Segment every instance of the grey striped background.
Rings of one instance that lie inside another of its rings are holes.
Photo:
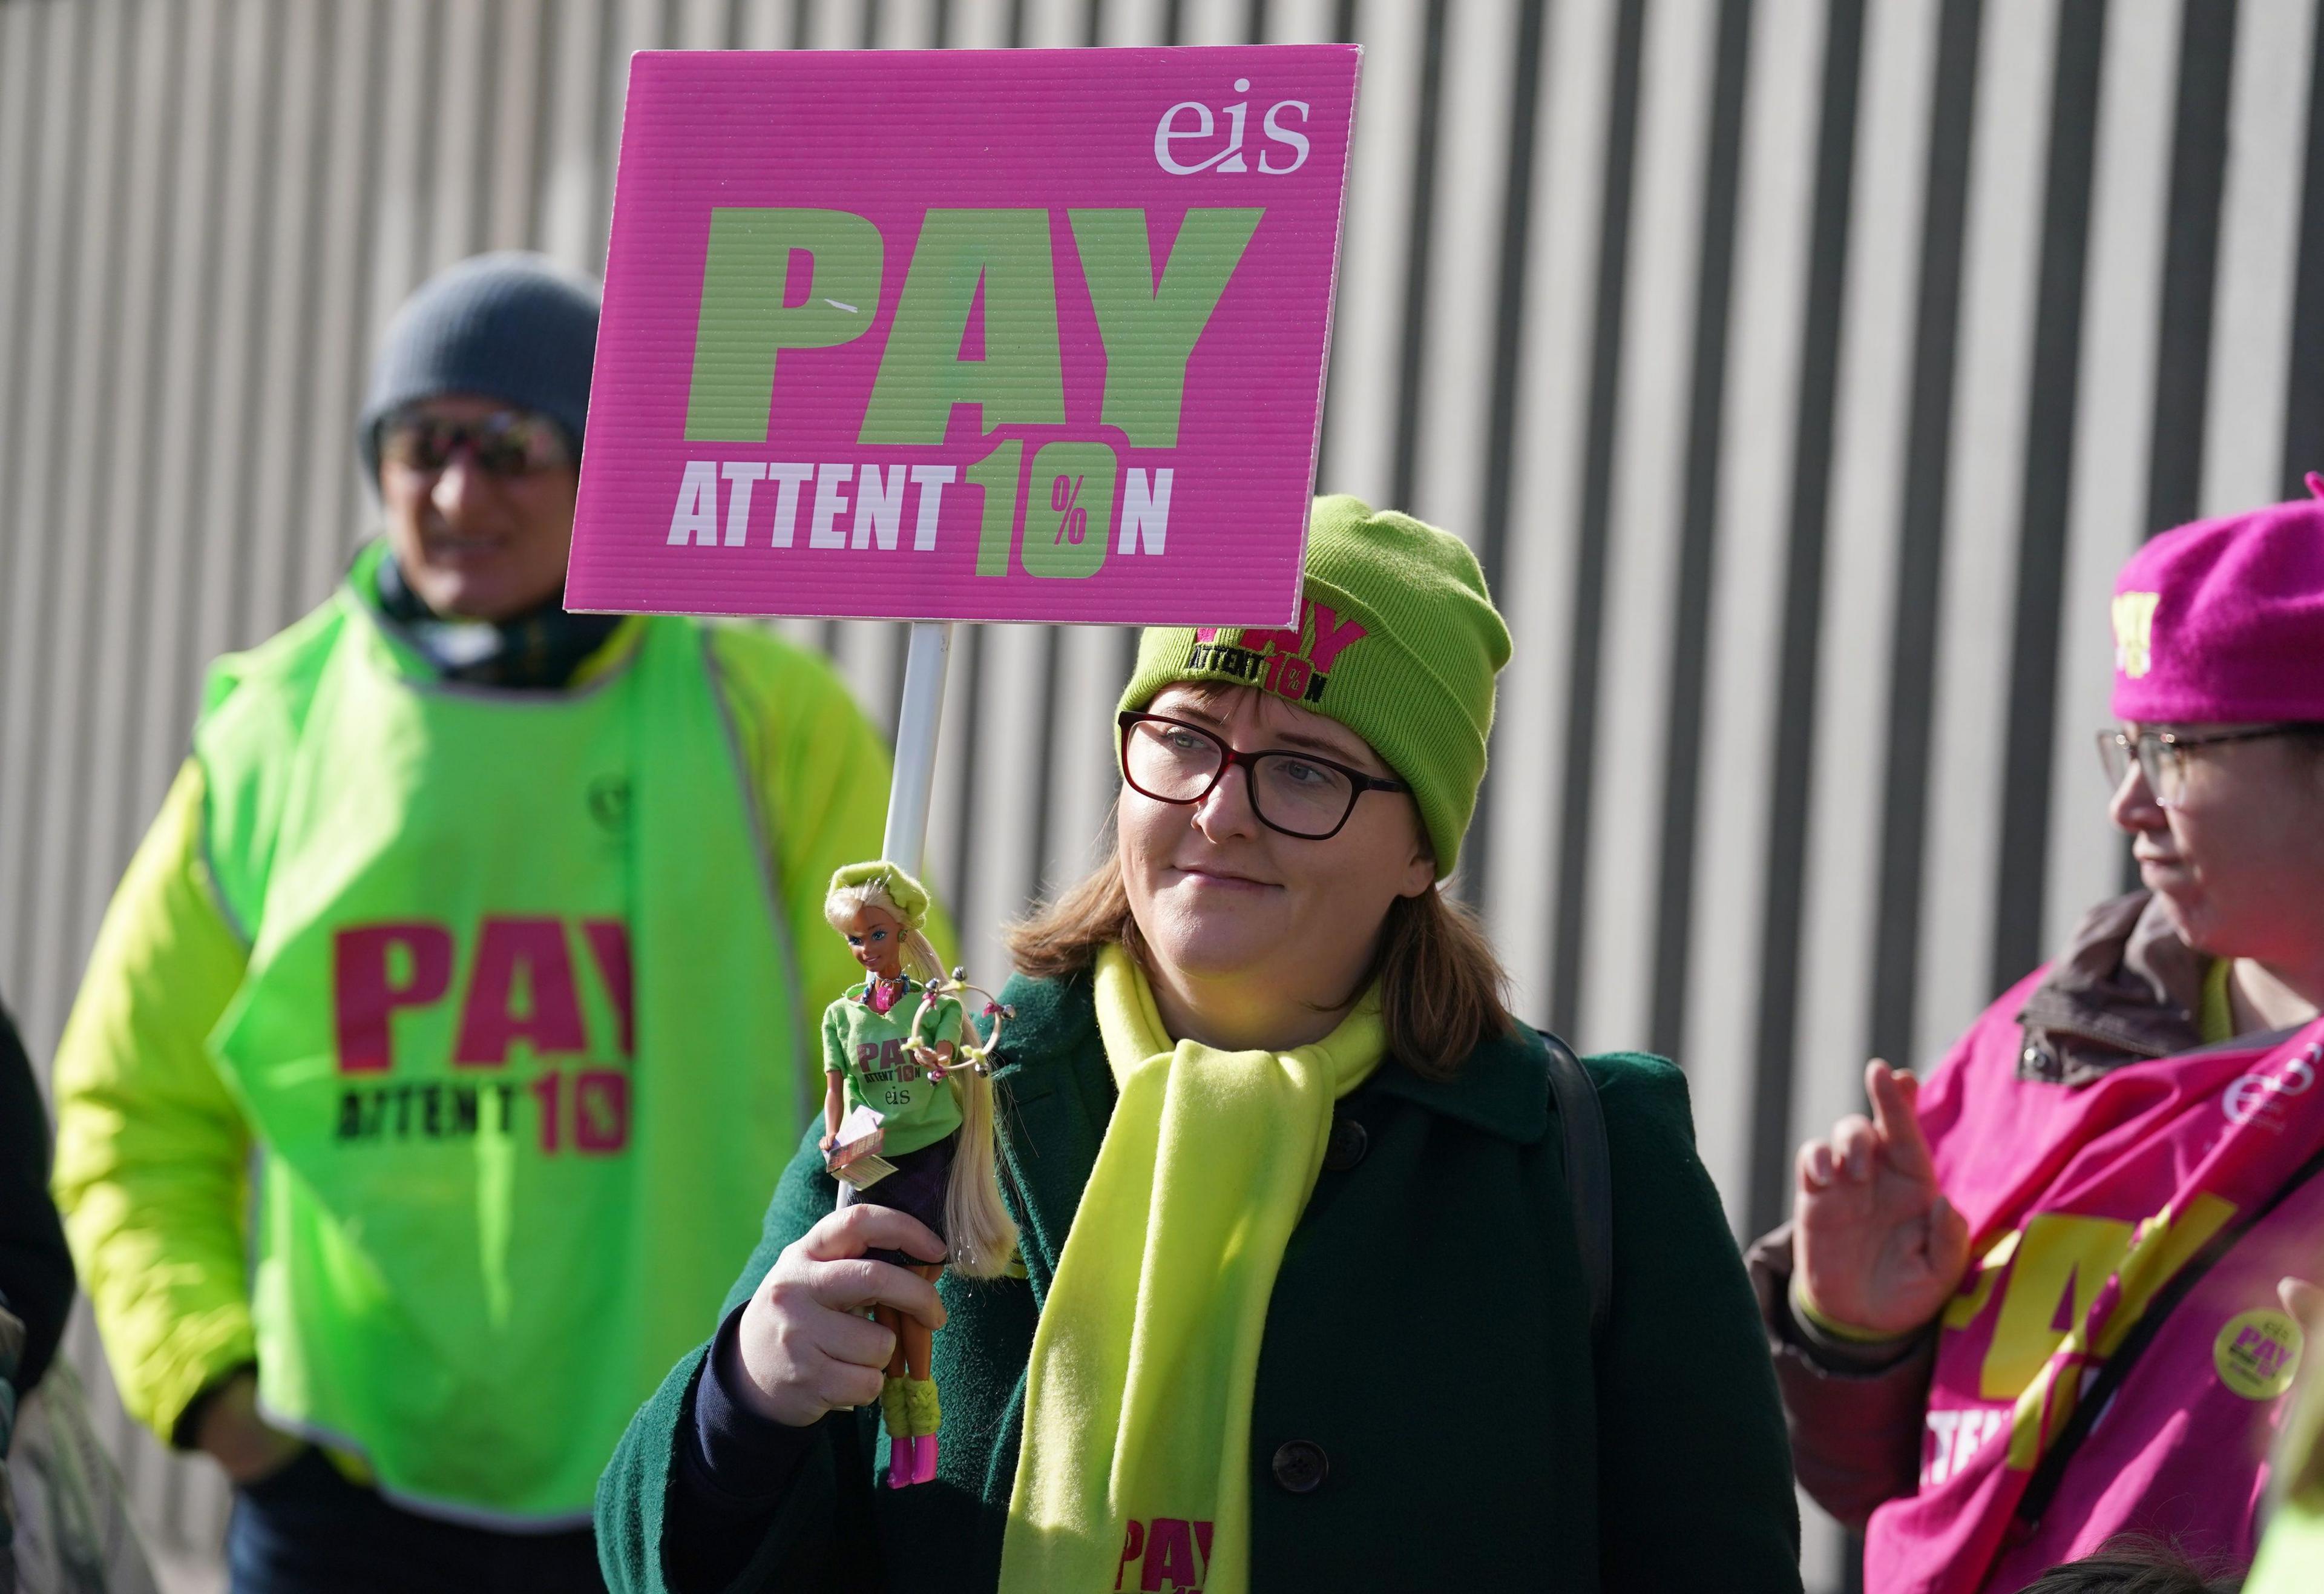
[[[1742,1233],[1779,1214],[1789,1146],[1851,1104],[1863,1056],[1925,1059],[2123,875],[2086,738],[2105,716],[2111,570],[2147,531],[2286,494],[2324,451],[2324,41],[2309,0],[0,0],[0,979],[38,1056],[52,1046],[106,894],[182,752],[203,661],[267,634],[322,597],[371,513],[346,443],[369,345],[399,298],[425,273],[476,248],[532,245],[587,270],[600,262],[628,51],[641,47],[1041,46],[1358,38],[1367,47],[1321,480],[1455,527],[1478,548],[1518,638],[1465,887],[1482,902],[1534,1016],[1587,1047],[1646,1043],[1688,1065],[1703,1152]],[[957,646],[931,856],[988,969],[995,924],[1084,862],[1109,793],[1106,713],[1129,657],[1125,634],[993,626]],[[116,1420],[121,1455],[158,1543],[198,1570],[213,1552],[221,1496],[208,1469],[171,1465]],[[897,627],[798,626],[835,651],[884,721],[903,657]],[[1810,1588],[1842,1585],[1839,1534],[1811,1524]]]

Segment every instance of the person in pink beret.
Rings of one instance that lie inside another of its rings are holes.
[[[1876,1060],[1866,1070],[1869,1107],[1800,1151],[1793,1221],[1757,1242],[1750,1257],[1804,1488],[1838,1518],[1864,1528],[1868,1594],[2007,1594],[2125,1533],[2153,1536],[2209,1563],[2248,1564],[2267,1481],[2269,1444],[2308,1347],[2281,1284],[2316,1273],[2324,1223],[2324,477],[2309,477],[2311,497],[2162,533],[2128,561],[2113,596],[2116,725],[2098,733],[2114,824],[2130,838],[2142,888],[2089,911],[2061,953],[1997,999],[1924,1080]]]

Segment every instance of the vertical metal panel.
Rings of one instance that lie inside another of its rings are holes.
[[[1500,594],[1521,663],[1503,674],[1488,780],[1498,795],[1484,807],[1492,867],[1479,884],[1481,903],[1512,978],[1517,1009],[1542,1022],[1556,983],[1554,936],[1564,885],[1554,842],[1563,811],[1560,749],[1572,653],[1566,641],[1572,626],[1591,403],[1599,222],[1611,85],[1603,65],[1611,57],[1618,15],[1617,0],[1562,0],[1552,10],[1544,47],[1545,110],[1538,121],[1532,206],[1537,241],[1528,258],[1512,492],[1514,512]]]
[[[107,574],[95,569],[103,497],[98,491],[121,468],[105,441],[112,431],[102,420],[111,385],[106,379],[118,333],[124,188],[129,145],[125,81],[131,18],[119,5],[89,7],[76,110],[89,116],[73,230],[63,241],[76,283],[73,314],[65,320],[61,380],[48,396],[61,431],[48,441],[50,474],[43,521],[52,529],[54,564],[41,617],[47,629],[38,690],[43,697],[93,695],[105,630],[97,595]],[[56,931],[37,941],[28,978],[35,989],[67,978],[85,913],[76,891],[78,860],[70,848],[42,846],[27,873],[30,917]],[[86,776],[96,738],[71,734],[70,722],[53,721],[35,756],[39,786],[23,841],[46,829],[76,826],[88,798]]]
[[[314,277],[312,322],[301,344],[309,387],[294,420],[302,479],[283,560],[289,605],[295,607],[326,588],[344,565],[351,528],[361,524],[371,505],[349,444],[366,379],[367,352],[362,264],[368,255],[373,232],[368,176],[379,154],[374,131],[376,49],[383,19],[379,0],[353,0],[327,8],[327,55],[311,69],[331,107],[320,134],[330,158],[316,162],[322,187],[305,275]],[[521,190],[515,199],[520,217],[530,213],[530,195]]]
[[[493,78],[502,65],[495,37],[502,19],[498,0],[437,0],[434,20],[438,36],[430,42],[437,102],[429,121],[432,202],[429,208],[423,276],[483,248],[479,200],[489,193],[492,148],[491,113],[499,97]]]
[[[602,251],[594,247],[599,203],[592,133],[595,116],[595,67],[600,47],[603,6],[595,0],[566,0],[550,7],[556,49],[549,91],[549,146],[542,153],[546,182],[543,231],[539,246],[569,268],[593,273],[602,265]]]
[[[1358,9],[1358,40],[1366,49],[1348,181],[1348,197],[1318,486],[1321,490],[1351,492],[1372,503],[1386,503],[1397,407],[1395,353],[1405,270],[1406,199],[1411,186],[1421,70],[1421,8],[1375,1]]]
[[[983,47],[1358,38],[1367,48],[1319,484],[1412,507],[1480,547],[1515,635],[1470,881],[1531,1017],[1574,1025],[1587,1045],[1674,1044],[1693,1076],[1700,1145],[1740,1232],[1781,1213],[1791,1143],[1857,1103],[1857,1067],[1876,1042],[1923,1063],[2122,874],[2086,745],[2111,679],[2105,597],[2118,562],[2162,518],[2244,506],[2322,463],[2324,144],[2316,0],[0,0],[0,983],[39,1056],[51,1052],[107,894],[182,754],[206,661],[269,635],[324,596],[376,512],[348,445],[372,347],[397,303],[427,273],[476,248],[536,246],[585,273],[600,266],[629,52],[649,47]],[[929,855],[980,969],[997,969],[1004,922],[1089,867],[1113,792],[1108,721],[1130,640],[1111,628],[961,631]],[[102,1421],[175,1578],[211,1576],[225,1494],[211,1469],[171,1459],[109,1404]],[[801,624],[884,725],[901,655],[895,626]],[[1844,1586],[1845,1541],[1825,1523],[1810,1533],[1810,1587]],[[110,1401],[85,1311],[68,1344]]]
[[[1942,0],[1939,12],[1915,288],[1915,319],[1894,595],[1890,610],[1888,697],[1885,717],[1885,783],[1870,1012],[1872,1050],[1884,1056],[1910,1056],[1916,1008],[1921,901],[1929,822],[1930,709],[1936,671],[1955,391],[1958,378],[1960,283],[1970,142],[1979,87],[1975,65],[1985,11],[1982,0]]]
[[[1530,251],[1533,242],[1536,177],[1547,18],[1547,0],[1519,0],[1513,35],[1508,44],[1510,77],[1506,172],[1502,185],[1489,365],[1490,378],[1481,395],[1484,411],[1480,503],[1471,535],[1489,591],[1501,594],[1509,564],[1508,543],[1513,514]],[[1472,905],[1483,897],[1482,883],[1490,871],[1494,820],[1489,787],[1480,787],[1456,890]]]
[[[2148,463],[2147,530],[2151,533],[2194,517],[2200,509],[2224,176],[2227,155],[2229,96],[2242,10],[2240,0],[2200,0],[2183,10],[2178,63],[2157,368],[2169,377],[2156,385]]]
[[[248,430],[240,486],[248,501],[239,509],[249,540],[231,633],[241,637],[300,600],[288,586],[292,566],[280,552],[291,542],[290,520],[298,501],[293,477],[316,452],[308,426],[314,406],[305,385],[316,342],[312,306],[322,279],[312,264],[313,241],[321,236],[322,177],[332,153],[323,135],[327,71],[321,70],[327,8],[293,7],[267,19],[273,51],[285,66],[272,75],[272,112],[261,140],[272,202],[261,252],[252,269],[255,301],[248,338],[252,366],[240,411]]]
[[[94,508],[99,582],[113,588],[114,602],[88,606],[86,632],[97,661],[84,686],[91,700],[93,734],[78,739],[78,752],[90,761],[84,808],[90,844],[81,849],[70,903],[85,926],[106,899],[119,859],[148,810],[132,792],[136,750],[128,729],[152,579],[149,547],[159,415],[149,375],[160,344],[156,302],[167,262],[168,211],[162,183],[180,76],[168,29],[134,28],[124,69],[130,98],[121,118],[124,171],[114,314],[117,322],[111,365],[103,380],[108,416],[100,454],[105,490]],[[80,943],[69,933],[60,938],[69,949]]]
[[[195,511],[206,411],[199,386],[208,365],[213,323],[210,310],[221,229],[211,222],[223,162],[220,136],[224,125],[217,61],[223,46],[222,5],[206,1],[182,8],[164,8],[182,20],[169,34],[179,60],[177,125],[161,132],[171,153],[166,199],[170,257],[157,312],[164,332],[140,379],[160,398],[149,443],[154,463],[149,503],[155,507],[143,556],[150,565],[152,604],[139,630],[145,649],[135,724],[137,824],[151,813],[184,750],[199,657],[189,636],[189,595],[205,552]]]
[[[1628,248],[1624,252],[1619,392],[1610,413],[1610,470],[1594,739],[1585,755],[1594,789],[1583,833],[1590,858],[1578,964],[1580,1000],[1573,1043],[1588,1051],[1645,1043],[1650,1019],[1655,869],[1664,807],[1663,770],[1670,689],[1670,627],[1684,486],[1702,196],[1716,42],[1711,8],[1665,3],[1647,5],[1636,115],[1638,131]]]
[[[1549,1001],[1552,1027],[1578,1035],[1585,954],[1582,923],[1592,899],[1590,894],[1596,740],[1604,641],[1603,607],[1624,358],[1625,311],[1637,134],[1639,86],[1646,26],[1646,0],[1620,0],[1611,39],[1609,82],[1594,264],[1586,440],[1578,479],[1579,505],[1567,635],[1568,678],[1563,710],[1563,761]]]
[[[2278,491],[2287,493],[2302,490],[2302,479],[2313,461],[2324,460],[2324,24],[2311,25],[2311,51],[2307,63],[2307,122],[2302,157],[2295,293],[2287,340],[2288,373],[2285,411],[2281,428],[2282,451]]]
[[[1964,245],[1956,388],[1935,652],[1928,776],[1929,824],[1920,904],[1917,990],[1909,1057],[1936,1057],[1987,1002],[1995,867],[2005,790],[2015,775],[1992,752],[2009,709],[2011,656],[1995,644],[2013,609],[2035,289],[2040,255],[2043,163],[2036,157],[2047,132],[2057,5],[2050,0],[2021,0],[1987,9],[1970,157],[1974,169]]]
[[[30,291],[18,313],[17,393],[0,483],[0,502],[13,524],[5,680],[0,678],[0,811],[11,815],[10,834],[0,834],[0,900],[19,905],[14,915],[30,922],[42,827],[60,820],[44,789],[56,732],[51,718],[40,711],[42,694],[59,690],[51,662],[55,626],[46,602],[63,538],[58,536],[51,498],[58,472],[58,416],[69,403],[73,375],[64,348],[82,286],[69,249],[86,174],[86,145],[70,118],[88,93],[88,29],[94,10],[49,8],[33,50],[39,82],[34,191],[25,208]],[[46,939],[26,929],[16,935],[5,975],[15,990],[32,990]]]
[[[2278,487],[2280,442],[2290,356],[2293,282],[2300,244],[2301,187],[2309,105],[2313,7],[2298,4],[2246,7],[2237,32],[2228,129],[2229,151],[2223,198],[2200,514],[2232,513],[2275,497]]]
[[[1721,0],[1707,102],[1697,269],[1673,601],[1666,616],[1669,706],[1659,777],[1664,795],[1655,877],[1648,1045],[1662,1054],[1677,1051],[1686,1020],[1697,858],[1695,848],[1702,782],[1703,723],[1709,662],[1705,634],[1719,552],[1717,529],[1727,415],[1726,406],[1742,138],[1756,0]]]
[[[543,72],[543,47],[552,29],[547,0],[503,0],[488,14],[493,21],[490,131],[479,153],[484,168],[477,173],[475,217],[479,248],[511,249],[529,246],[535,143],[540,137],[540,112],[549,88]]]
[[[1416,492],[1416,457],[1431,287],[1431,268],[1435,256],[1438,218],[1434,213],[1441,147],[1447,23],[1446,0],[1425,0],[1418,50],[1419,79],[1413,144],[1412,188],[1406,209],[1406,251],[1403,305],[1397,348],[1395,421],[1387,502],[1412,505]]]
[[[1403,396],[1409,421],[1413,490],[1400,500],[1414,514],[1458,531],[1474,545],[1484,507],[1485,454],[1493,392],[1488,380],[1499,336],[1497,283],[1508,169],[1511,78],[1505,65],[1519,26],[1514,0],[1487,0],[1452,8],[1444,23],[1442,81],[1467,86],[1466,92],[1435,95],[1437,134],[1430,209],[1416,211],[1415,241],[1424,234],[1440,240],[1424,282],[1408,275],[1406,329],[1423,354],[1416,379]]]
[[[2074,463],[2097,134],[2108,0],[2065,0],[2058,13],[2038,286],[2027,405],[2006,728],[1998,756],[2006,774],[1994,880],[1995,902],[1988,989],[2003,988],[2039,958],[2044,946],[2043,907],[2047,885],[2047,826],[2059,772],[2055,747],[2060,633]]]
[[[1065,48],[1082,42],[1085,0],[1025,0],[1025,36],[1021,43],[1032,48]]]
[[[2172,102],[2181,11],[2176,0],[2114,6],[2105,40],[2085,314],[2087,325],[2105,332],[2084,338],[2064,602],[2058,620],[2061,642],[2043,947],[2055,943],[2088,907],[2117,891],[2126,844],[2104,820],[2104,786],[2095,772],[2090,734],[2107,719],[2112,674],[2112,636],[2105,602],[2116,571],[2146,529],[2146,440],[2156,379],[2165,210],[2170,176],[2171,122],[2155,108]]]
[[[1755,1060],[1748,1042],[1764,967],[1761,925],[1769,861],[1766,845],[1773,792],[1771,760],[1778,716],[1790,464],[1797,431],[1808,248],[1812,227],[1826,4],[1823,0],[1763,0],[1755,22],[1740,167],[1733,315],[1729,320],[1725,459],[1717,512],[1720,544],[1704,641],[1708,685],[1702,740],[1703,795],[1697,812],[1697,887],[1687,931],[1692,938],[1685,1027],[1675,1054],[1688,1059],[1702,1154],[1739,1228],[1747,1220]]]
[[[1099,36],[1092,42],[1107,45],[1139,45],[1163,42],[1169,31],[1165,21],[1184,7],[1170,4],[1170,0],[1092,0],[1093,10],[1100,14]]]

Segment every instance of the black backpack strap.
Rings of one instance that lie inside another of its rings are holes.
[[[1602,1109],[1596,1085],[1572,1050],[1556,1035],[1542,1033],[1547,1051],[1549,1077],[1562,1126],[1567,1186],[1588,1292],[1592,1345],[1603,1340],[1610,1314],[1613,1272],[1613,1205],[1609,1155]]]

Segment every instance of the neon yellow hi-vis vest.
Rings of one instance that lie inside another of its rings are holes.
[[[467,689],[438,681],[361,602],[319,610],[300,644],[220,663],[194,742],[207,778],[208,859],[226,909],[253,940],[246,976],[212,1043],[265,1150],[253,1302],[263,1408],[285,1426],[361,1456],[387,1494],[441,1515],[531,1528],[587,1519],[595,1480],[632,1413],[704,1331],[757,1237],[758,1216],[820,1087],[771,880],[701,626],[649,619],[626,661],[597,682],[556,694]]]

